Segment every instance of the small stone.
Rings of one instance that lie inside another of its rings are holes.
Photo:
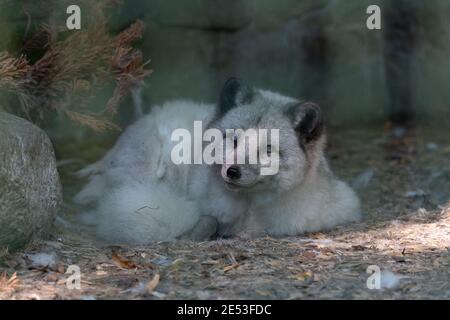
[[[426,144],[426,149],[429,151],[434,151],[439,149],[439,145],[435,144],[437,143],[430,142]]]

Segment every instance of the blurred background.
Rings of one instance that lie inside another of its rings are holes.
[[[143,61],[152,60],[147,66],[153,73],[145,76],[144,97],[144,109],[171,99],[189,98],[206,102],[214,102],[223,83],[230,76],[238,76],[259,87],[318,102],[326,112],[328,123],[332,126],[358,127],[389,122],[404,125],[413,123],[430,124],[441,127],[444,134],[449,123],[450,43],[450,2],[445,0],[397,0],[393,1],[363,0],[216,0],[167,1],[155,0],[97,1],[93,0],[73,1],[0,0],[0,52],[7,52],[16,57],[24,53],[31,63],[44,54],[46,46],[29,47],[30,40],[45,26],[63,38],[78,31],[65,31],[66,9],[69,4],[80,4],[82,15],[82,30],[94,30],[101,14],[105,15],[109,34],[115,35],[129,27],[138,19],[144,22],[146,30],[134,46],[142,51]],[[91,130],[72,124],[59,111],[41,123],[54,141],[81,141],[87,137],[93,138]],[[133,121],[133,110],[130,96],[126,95],[112,121],[122,127]],[[114,90],[114,85],[96,91],[86,110],[97,110],[105,107]],[[382,30],[367,30],[367,7],[374,4],[379,5],[382,11]],[[13,112],[22,113],[14,98],[3,96],[1,105]],[[104,137],[117,134],[113,131],[99,136]],[[97,4],[103,5],[99,11]]]

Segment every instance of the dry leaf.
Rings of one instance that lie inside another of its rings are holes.
[[[223,270],[225,273],[229,271],[238,267],[240,265],[238,264],[231,264],[233,265],[226,266]]]
[[[294,277],[295,280],[302,281],[302,282],[313,277],[313,272],[308,270],[308,271],[303,272],[295,276]]]
[[[314,259],[316,256],[316,254],[312,251],[307,251],[303,253],[302,256],[303,258],[310,259]]]
[[[112,255],[112,259],[115,265],[120,268],[125,269],[136,269],[138,266],[132,261],[128,259],[127,259],[120,255],[116,253],[113,253]]]
[[[269,291],[265,290],[255,290],[255,292],[261,296],[265,297],[269,297],[271,293]]]
[[[153,292],[159,284],[160,279],[160,275],[158,274],[156,274],[153,278],[147,285],[147,292],[150,294],[154,293]]]
[[[18,280],[17,275],[15,272],[8,280],[8,278],[6,273],[2,273],[4,274],[0,276],[0,291],[5,291],[15,289],[13,288],[19,284],[19,278]]]
[[[334,249],[327,247],[321,249],[321,253],[327,255],[332,255],[336,254],[336,251]]]

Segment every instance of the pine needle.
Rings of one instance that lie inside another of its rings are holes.
[[[44,24],[37,33],[31,36],[31,43],[40,43],[41,50],[43,46],[46,50],[37,61],[31,65],[25,55],[14,57],[6,52],[0,53],[0,89],[16,96],[26,117],[35,123],[46,117],[47,113],[55,111],[66,116],[73,121],[96,131],[112,130],[121,130],[118,126],[112,123],[111,118],[117,111],[125,97],[137,86],[141,86],[144,80],[152,72],[145,66],[149,63],[144,61],[143,54],[132,45],[142,37],[145,30],[145,24],[139,20],[115,36],[110,35],[104,9],[119,5],[122,1],[112,0],[97,1],[93,0],[84,0],[85,5],[90,5],[93,23],[80,30],[68,34],[66,29]],[[102,110],[98,110],[96,98],[101,90],[107,88],[110,83],[115,83],[115,87]]]

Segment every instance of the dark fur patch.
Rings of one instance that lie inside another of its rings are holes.
[[[241,104],[245,104],[251,102],[253,98],[254,92],[253,88],[249,86],[239,79],[234,77],[230,77],[225,83],[220,94],[219,103],[219,109],[220,115],[223,115],[233,108]]]
[[[300,144],[303,147],[308,144],[319,139],[322,135],[324,131],[324,119],[322,111],[318,105],[310,102],[303,102],[292,106],[289,110],[289,116],[293,119],[295,131],[299,134]]]

